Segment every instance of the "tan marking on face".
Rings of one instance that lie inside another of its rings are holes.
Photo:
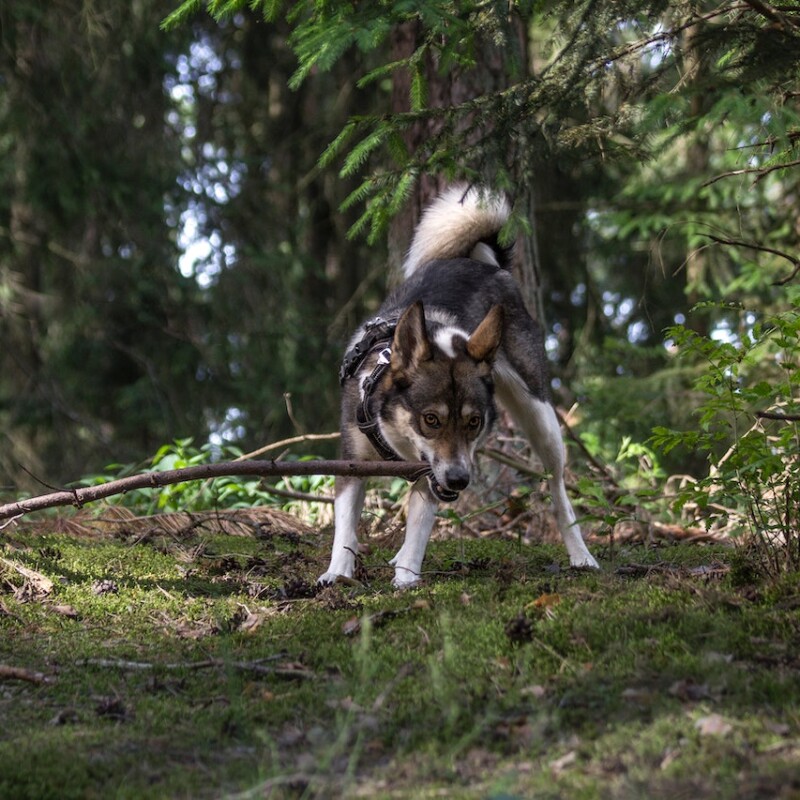
[[[399,408],[395,410],[394,416],[391,420],[381,419],[381,430],[384,436],[395,451],[403,458],[410,461],[417,461],[424,451],[422,448],[425,438],[416,432],[414,425],[414,415],[405,408]]]

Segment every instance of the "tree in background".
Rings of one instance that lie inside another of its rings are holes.
[[[184,391],[195,379],[196,339],[206,316],[194,285],[173,268],[176,253],[172,233],[164,224],[164,199],[174,194],[181,142],[163,122],[166,109],[162,81],[169,68],[161,34],[153,27],[159,4],[147,2],[100,12],[77,1],[52,7],[35,3],[5,4],[1,12],[0,94],[0,325],[3,340],[0,392],[0,417],[4,437],[0,466],[5,475],[26,482],[20,465],[48,481],[83,473],[95,459],[127,459],[151,448],[201,413],[200,391]],[[189,37],[181,31],[169,37],[176,48]]]
[[[765,3],[562,2],[474,3],[218,2],[206,4],[219,23],[196,13],[204,3],[187,1],[169,18],[166,35],[155,29],[170,4],[148,3],[100,14],[76,1],[49,9],[22,2],[2,13],[0,160],[0,304],[5,347],[1,385],[5,473],[19,479],[18,461],[56,483],[98,465],[97,460],[141,458],[162,442],[181,435],[253,446],[293,430],[335,427],[336,365],[347,332],[384,292],[386,258],[396,266],[423,202],[443,180],[466,179],[513,191],[516,210],[507,234],[524,236],[524,271],[533,305],[543,305],[560,400],[582,402],[585,430],[607,456],[625,435],[645,439],[654,423],[690,424],[689,372],[664,345],[663,328],[684,320],[700,333],[735,336],[748,319],[718,302],[748,302],[752,319],[792,303],[792,294],[773,283],[792,274],[796,235],[798,15]],[[689,309],[704,300],[718,301],[698,314]]]
[[[175,225],[184,232],[186,251],[181,267],[198,282],[210,310],[203,366],[212,381],[224,387],[226,402],[208,410],[208,426],[227,439],[239,439],[243,430],[253,446],[297,426],[305,430],[317,426],[319,419],[335,419],[337,338],[342,335],[341,313],[349,324],[353,312],[343,311],[372,267],[360,244],[346,238],[347,216],[334,213],[348,186],[315,169],[316,159],[327,142],[327,132],[345,123],[350,67],[346,60],[316,83],[291,91],[287,85],[295,66],[284,26],[266,27],[249,14],[233,17],[222,29],[199,29],[188,53],[178,56],[175,73],[168,80],[169,92],[181,102],[168,119],[183,142],[183,169],[179,182],[184,190],[172,211]],[[283,393],[291,395],[288,408]]]
[[[347,216],[332,214],[348,185],[318,172],[314,165],[331,129],[345,122],[346,62],[312,91],[287,89],[294,58],[285,43],[286,31],[259,25],[253,15],[237,18],[221,28],[210,22],[165,35],[158,26],[168,8],[156,2],[103,11],[77,1],[50,7],[22,3],[2,9],[0,125],[0,323],[3,340],[0,405],[4,441],[0,461],[3,483],[37,489],[40,481],[57,484],[109,464],[143,459],[173,437],[260,442],[295,428],[334,423],[337,338],[360,310],[345,308],[373,266],[346,236]],[[287,412],[284,393],[293,394],[293,415]]]

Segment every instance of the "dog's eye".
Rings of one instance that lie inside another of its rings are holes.
[[[427,413],[423,415],[423,420],[426,425],[432,428],[439,428],[441,423],[437,415],[433,413]]]
[[[467,426],[470,431],[475,431],[479,430],[482,424],[482,419],[479,415],[475,414],[470,417],[468,421]]]

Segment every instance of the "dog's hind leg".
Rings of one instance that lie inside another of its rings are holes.
[[[358,548],[357,531],[365,496],[365,480],[348,476],[336,478],[334,511],[335,517],[335,533],[329,569],[318,578],[318,584],[327,584],[334,583],[338,577],[353,578],[355,559]]]
[[[551,404],[535,398],[520,379],[515,375],[499,383],[497,391],[499,399],[521,428],[541,460],[546,471],[550,474],[549,483],[558,526],[570,559],[571,566],[598,568],[598,564],[585,545],[572,505],[567,495],[564,476],[566,456],[557,416]]]
[[[411,489],[405,540],[397,555],[389,562],[396,568],[393,584],[396,588],[409,588],[415,585],[419,580],[423,560],[435,519],[435,514],[438,504],[428,488],[427,478],[419,479]]]

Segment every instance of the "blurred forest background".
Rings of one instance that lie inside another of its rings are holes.
[[[65,483],[114,463],[145,462],[160,446],[178,438],[247,450],[294,433],[336,431],[339,357],[352,327],[379,302],[424,201],[446,180],[471,179],[511,191],[516,209],[509,235],[520,236],[524,278],[547,329],[555,398],[592,455],[611,466],[633,452],[633,471],[702,476],[754,430],[760,443],[754,480],[793,487],[780,503],[797,496],[798,327],[800,203],[800,6],[794,2],[632,2],[605,0],[514,2],[210,2],[151,0],[104,4],[83,0],[17,1],[0,5],[0,482],[9,493]]]

